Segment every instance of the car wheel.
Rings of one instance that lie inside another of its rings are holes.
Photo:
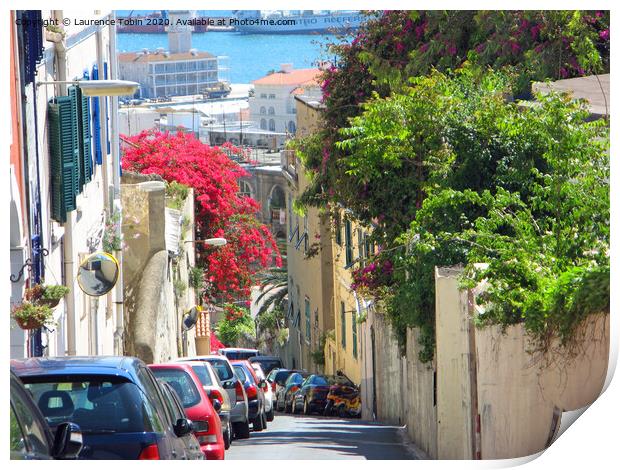
[[[306,415],[310,415],[311,413],[311,408],[306,398],[304,398],[303,411],[304,414]]]
[[[339,417],[344,418],[348,417],[347,414],[346,407],[343,403],[338,409],[338,413]]]
[[[246,439],[250,437],[250,433],[249,422],[245,422],[239,423],[235,423],[235,437],[238,439]]]
[[[292,413],[292,410],[288,403],[285,400],[284,405],[284,412],[287,413]]]
[[[227,428],[225,433],[223,434],[224,446],[225,450],[229,449],[231,442],[231,434],[230,423]]]
[[[264,411],[262,415],[261,414],[263,426],[263,430],[267,430],[268,425],[267,424],[267,417]]]
[[[296,400],[293,400],[292,405],[292,412],[293,414],[297,414],[299,413],[297,405]]]
[[[326,405],[323,413],[325,417],[326,416],[330,416],[332,414],[333,402],[330,400],[329,400]]]
[[[252,430],[256,432],[262,431],[264,429],[263,422],[263,414],[261,413],[252,421],[253,426]]]
[[[273,421],[275,417],[273,408],[266,414],[266,418],[268,422],[272,422]]]

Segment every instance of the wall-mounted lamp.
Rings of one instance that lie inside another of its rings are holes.
[[[73,80],[71,81],[45,81],[37,82],[37,87],[41,85],[49,85],[70,84],[79,86],[84,96],[92,97],[133,95],[139,87],[138,83],[132,81],[118,80]]]

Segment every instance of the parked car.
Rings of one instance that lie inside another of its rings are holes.
[[[261,355],[260,354],[259,350],[254,349],[240,348],[221,348],[218,350],[218,354],[226,356],[230,360],[246,360],[252,357]]]
[[[259,363],[261,366],[265,374],[267,375],[274,369],[278,368],[278,369],[283,367],[282,361],[279,357],[275,356],[255,356],[248,359],[251,363]]]
[[[288,378],[283,389],[281,389],[277,399],[277,410],[282,410],[287,413],[291,413],[294,393],[298,390],[305,379],[309,374],[304,371],[298,371],[291,374]]]
[[[18,377],[11,370],[10,377],[10,460],[68,459],[75,459],[81,451],[83,442],[81,432],[77,424],[69,422],[60,423],[57,427],[54,435],[51,431],[43,415]]]
[[[148,366],[157,378],[168,383],[181,399],[181,403],[187,415],[194,425],[194,432],[199,441],[200,447],[207,460],[224,460],[224,444],[220,420],[216,410],[221,407],[221,402],[214,400],[215,408],[202,386],[200,380],[189,364],[181,363],[167,363],[165,364],[152,364]]]
[[[171,459],[189,459],[195,457],[187,453],[183,437],[192,432],[192,425],[186,418],[174,422],[164,403],[163,391],[157,380],[143,362],[139,358],[106,356],[88,357],[79,357],[34,358],[11,361],[11,368],[20,378],[32,396],[53,431],[59,428],[67,420],[75,422],[81,429],[84,445],[77,458],[82,459],[135,459],[148,460]]]
[[[235,438],[242,439],[249,438],[250,432],[248,410],[248,402],[247,395],[243,386],[242,382],[238,379],[230,362],[225,356],[217,355],[206,355],[183,358],[178,359],[178,362],[197,361],[204,361],[210,363],[217,374],[223,387],[228,394],[231,404],[230,420]]]
[[[314,411],[323,413],[327,400],[327,396],[330,390],[330,381],[325,375],[314,375],[308,376],[293,396],[293,413],[295,414],[302,410],[304,414],[309,415]]]
[[[250,363],[250,364],[254,370],[257,377],[261,386],[265,399],[264,408],[265,406],[265,414],[267,422],[270,422],[274,420],[273,397],[273,393],[272,389],[270,385],[266,379],[266,376],[260,364],[255,362]]]
[[[281,411],[277,405],[277,398],[280,391],[284,389],[285,383],[289,376],[297,371],[289,369],[274,369],[267,375],[267,380],[272,390],[273,406],[274,410]]]
[[[232,434],[230,418],[231,405],[229,395],[223,387],[216,373],[210,363],[203,361],[188,361],[183,363],[191,366],[194,372],[199,379],[207,395],[213,404],[215,399],[221,403],[221,409],[217,412],[220,418],[225,449],[227,450],[230,446]]]
[[[171,386],[166,381],[158,380],[163,390],[164,403],[168,408],[169,413],[173,418],[173,423],[178,423],[186,420],[191,423],[192,431],[195,429],[195,425],[187,416],[181,403],[181,399]],[[202,451],[199,440],[194,432],[191,432],[181,437],[186,447],[186,451],[191,460],[201,460],[206,458]]]
[[[248,398],[248,415],[253,427],[253,431],[261,431],[267,428],[267,422],[265,412],[265,398],[262,386],[265,384],[259,380],[251,364],[246,360],[230,361],[235,369],[235,373],[242,382]]]

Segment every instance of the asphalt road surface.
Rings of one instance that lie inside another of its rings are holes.
[[[268,429],[260,432],[251,432],[249,439],[235,440],[224,457],[228,460],[290,459],[306,460],[349,459],[375,460],[380,459],[417,459],[415,452],[402,442],[398,427],[353,419],[332,418],[315,415],[309,416],[277,413],[274,421],[268,423]]]

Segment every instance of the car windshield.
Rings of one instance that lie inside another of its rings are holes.
[[[348,386],[353,387],[354,385],[349,379],[344,376],[328,376],[327,379],[328,380],[330,385],[335,385]]]
[[[214,358],[210,358],[205,361],[209,362],[214,369],[218,376],[221,381],[229,380],[233,378],[233,371],[230,366],[227,360]]]
[[[258,351],[254,350],[249,350],[251,351],[222,351],[223,354],[230,360],[244,360],[258,355]]]
[[[279,385],[284,385],[287,379],[292,373],[291,371],[287,370],[283,371],[278,371],[275,375],[273,381],[277,383]]]
[[[70,421],[78,424],[84,433],[108,433],[112,432],[125,433],[153,431],[152,421],[156,419],[154,410],[150,403],[134,383],[122,381],[117,378],[76,378],[69,381],[64,375],[62,379],[45,381],[40,378],[28,378],[23,381],[36,380],[35,382],[25,384],[52,429],[62,422]]]
[[[179,369],[171,369],[164,368],[160,369],[152,369],[153,374],[159,379],[167,382],[178,395],[184,408],[189,408],[199,403],[201,399],[198,389],[197,389],[191,376],[186,371]]]
[[[259,360],[254,360],[251,362],[260,364],[265,374],[269,374],[274,368],[281,367],[281,363],[280,360],[276,359],[261,359]]]
[[[235,374],[240,381],[244,382],[248,379],[246,375],[246,373],[244,369],[241,365],[234,365]]]
[[[315,376],[312,382],[313,384],[318,385],[325,386],[329,385],[329,384],[325,377],[321,376]]]
[[[200,381],[203,386],[212,386],[214,385],[206,366],[204,365],[193,364],[191,366],[194,372],[198,377]]]

